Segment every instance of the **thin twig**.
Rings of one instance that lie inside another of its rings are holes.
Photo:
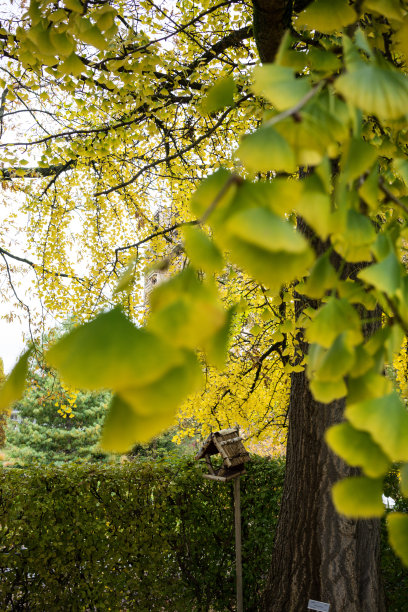
[[[311,99],[321,90],[325,83],[325,81],[320,81],[293,107],[282,112],[277,115],[266,121],[263,127],[270,127],[283,120],[298,113],[309,100]]]

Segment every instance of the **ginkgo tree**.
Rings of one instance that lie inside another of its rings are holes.
[[[408,79],[406,74],[408,14],[404,3],[392,0],[288,2],[254,1],[254,35],[262,64],[250,72],[254,50],[248,9],[239,3],[157,5],[149,1],[133,7],[125,4],[86,4],[70,0],[60,5],[32,2],[15,31],[3,30],[4,55],[18,64],[4,98],[29,106],[34,98],[54,105],[53,120],[64,124],[61,131],[6,145],[3,179],[47,178],[42,190],[26,188],[31,219],[30,237],[42,247],[42,264],[25,259],[38,275],[45,305],[63,313],[70,290],[86,320],[49,349],[46,358],[68,384],[93,390],[108,388],[115,392],[104,427],[102,447],[122,452],[168,425],[181,402],[202,389],[208,368],[222,368],[227,358],[239,360],[244,351],[233,344],[246,303],[232,291],[225,295],[225,274],[237,269],[254,282],[260,307],[288,305],[285,321],[277,321],[263,341],[270,344],[258,357],[253,373],[257,380],[276,352],[291,379],[286,480],[274,554],[263,601],[264,610],[303,610],[309,597],[330,603],[338,610],[383,610],[384,606],[378,571],[378,518],[384,514],[381,483],[392,462],[401,463],[401,493],[407,496],[408,414],[404,402],[385,375],[385,364],[392,362],[408,331],[408,277],[405,266],[408,180],[407,140]],[[147,240],[153,253],[164,243],[164,259],[157,265],[170,276],[151,293],[149,312],[142,328],[131,322],[137,312],[137,285]],[[387,518],[390,541],[398,555],[408,564],[408,516],[394,511]],[[22,392],[30,351],[25,353],[1,390],[0,407],[7,408]],[[175,221],[166,228],[157,226],[145,202],[155,195],[168,196]],[[76,249],[80,258],[87,252],[93,263],[85,278],[68,265],[68,252]],[[37,167],[18,166],[12,150],[22,146],[41,153]],[[130,266],[110,299],[103,300],[127,262]],[[76,212],[83,215],[80,232],[71,224]],[[196,39],[196,24],[202,26],[203,42]],[[174,36],[178,45],[160,45]],[[60,239],[77,234],[81,242]],[[100,303],[105,311],[90,317]],[[129,262],[122,259],[125,252],[135,257]],[[2,248],[3,258],[13,257]]]

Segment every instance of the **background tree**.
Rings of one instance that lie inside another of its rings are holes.
[[[109,393],[92,393],[72,390],[62,384],[55,373],[48,369],[31,373],[27,388],[22,399],[14,405],[14,419],[9,421],[6,432],[5,465],[30,465],[34,463],[45,464],[53,463],[60,464],[70,461],[92,461],[106,459],[107,455],[98,448],[101,429],[110,398]]]
[[[6,412],[1,411],[0,414],[0,447],[1,449],[4,445],[5,441],[5,431],[7,423],[7,417]],[[3,361],[0,357],[0,384],[4,383],[5,378],[4,371]]]

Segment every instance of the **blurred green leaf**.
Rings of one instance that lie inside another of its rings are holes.
[[[382,501],[382,479],[373,479],[362,476],[357,476],[344,479],[336,483],[332,489],[332,496],[335,507],[338,512],[354,519],[363,518],[373,518],[382,516],[385,510]]]

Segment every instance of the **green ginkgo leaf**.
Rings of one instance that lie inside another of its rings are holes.
[[[195,226],[190,225],[183,228],[183,234],[185,251],[192,265],[198,269],[201,269],[211,274],[222,269],[224,261],[221,253],[219,249],[203,230]]]
[[[345,227],[341,232],[334,233],[332,237],[332,242],[335,249],[342,257],[348,261],[354,262],[367,261],[371,261],[371,252],[370,248],[376,238],[376,233],[373,225],[370,220],[365,215],[361,214],[351,208],[347,211]]]
[[[333,288],[337,283],[337,274],[330,262],[330,253],[328,252],[319,258],[315,263],[308,277],[306,282],[301,288],[297,287],[297,291],[314,299],[319,299],[323,297],[328,290]]]
[[[354,519],[363,518],[370,518],[381,517],[384,513],[384,506],[382,500],[382,479],[373,479],[362,476],[357,476],[344,479],[336,483],[332,489],[332,496],[335,507],[338,512]]]
[[[304,11],[299,14],[296,25],[306,27],[311,30],[316,30],[323,33],[339,32],[342,28],[355,22],[358,16],[346,0],[332,0],[328,3],[327,0],[314,0]]]
[[[137,442],[145,442],[161,432],[173,424],[174,420],[174,412],[167,410],[166,406],[162,404],[160,412],[154,412],[150,414],[140,414],[134,411],[131,406],[127,403],[119,396],[115,395],[112,400],[103,426],[100,445],[102,449],[108,452],[123,453],[130,451]]]
[[[321,382],[335,382],[342,379],[350,370],[354,363],[354,350],[348,345],[346,334],[340,334],[334,341],[328,350],[322,356],[319,363],[318,368],[314,371],[313,376]]]
[[[390,543],[397,555],[400,557],[404,564],[408,566],[408,515],[404,513],[392,512],[387,517],[387,524]]]
[[[401,493],[406,497],[408,497],[408,463],[406,463],[401,466],[400,473],[400,485]]]
[[[394,461],[408,461],[408,413],[402,401],[395,391],[389,394],[378,398],[368,399],[359,403],[350,405],[346,408],[345,415],[354,427],[370,433],[372,437],[387,455]]]
[[[394,296],[401,283],[401,267],[393,251],[386,258],[380,262],[363,269],[358,275],[358,278],[373,286],[378,290],[385,293],[390,297]]]
[[[145,442],[169,427],[174,421],[176,409],[187,397],[191,393],[198,389],[202,381],[202,371],[197,358],[194,353],[184,352],[182,364],[170,370],[153,383],[138,387],[130,387],[122,390],[113,397],[103,428],[101,444],[103,449],[112,452],[126,452],[137,442]]]
[[[399,21],[403,21],[404,17],[401,8],[400,3],[396,0],[364,0],[363,5],[364,10],[368,12],[372,11],[391,20]]]
[[[230,234],[225,242],[226,248],[230,251],[231,259],[260,282],[265,284],[271,290],[279,290],[282,285],[287,284],[296,278],[306,275],[314,260],[314,253],[309,247],[299,253],[291,253],[284,251],[280,251],[274,252],[264,249],[240,239]]]
[[[257,131],[242,138],[241,143],[236,153],[239,158],[247,169],[252,172],[266,172],[271,170],[282,171],[290,173],[294,172],[296,168],[295,155],[291,147],[284,137],[280,134],[272,127],[261,127]]]
[[[65,61],[57,67],[59,71],[65,74],[71,74],[77,76],[81,74],[84,69],[84,65],[80,59],[75,53],[71,53],[65,60]]]
[[[290,67],[273,64],[265,64],[254,69],[254,82],[252,88],[255,93],[260,96],[264,96],[277,110],[282,111],[291,108],[297,104],[311,89],[308,79],[304,77],[300,78],[295,78],[295,71]]]
[[[196,217],[200,218],[208,211],[212,211],[209,220],[212,222],[222,213],[224,208],[232,199],[237,189],[237,185],[232,182],[232,174],[222,167],[202,181],[197,189],[192,196],[190,204],[191,210]],[[216,201],[216,206],[213,205]]]
[[[220,79],[212,86],[203,100],[201,109],[204,114],[210,114],[218,111],[227,106],[233,106],[233,97],[236,87],[233,77],[228,76]]]
[[[343,167],[343,175],[346,181],[352,181],[365,173],[373,164],[377,157],[377,151],[374,146],[360,138],[352,138],[347,145],[344,153],[342,165]]]
[[[323,240],[326,240],[331,232],[331,205],[330,196],[325,189],[321,180],[315,175],[302,180],[304,188],[301,196],[296,206],[298,212]]]
[[[76,387],[94,390],[108,388],[116,390],[134,385],[141,385],[153,382],[170,369],[183,361],[182,354],[149,331],[136,328],[118,307],[106,313],[100,314],[91,322],[78,326],[54,344],[46,353],[48,363],[59,370],[64,381]]]
[[[379,182],[378,165],[375,165],[367,177],[359,188],[358,191],[359,194],[364,201],[372,210],[376,210],[378,205],[380,192],[379,189]]]
[[[373,369],[358,377],[348,379],[348,389],[347,400],[350,405],[372,398],[377,398],[392,392],[392,384],[390,380],[379,374]]]
[[[360,320],[357,311],[344,299],[339,299],[331,297],[328,302],[319,309],[313,319],[309,324],[306,330],[306,337],[309,342],[316,343],[328,349],[337,337],[342,333],[346,331],[352,332],[352,336],[348,337],[353,339],[353,343],[357,344],[361,341],[362,337],[360,329]]]
[[[231,216],[225,227],[226,231],[244,241],[271,252],[277,252],[282,251],[290,253],[300,253],[305,251],[308,245],[306,239],[299,233],[294,228],[289,222],[282,219],[271,211],[261,208],[251,208]]]
[[[371,478],[377,478],[383,476],[388,470],[390,466],[390,462],[388,458],[367,432],[357,430],[348,423],[341,423],[331,427],[326,431],[325,438],[330,448],[346,461],[349,465],[362,468],[365,474]]]
[[[225,324],[226,312],[216,295],[214,285],[209,282],[202,282],[198,279],[196,271],[189,267],[165,283],[160,284],[150,295],[151,313],[148,324],[148,328],[174,346],[194,349],[201,346]]]
[[[236,307],[234,306],[227,311],[224,325],[205,343],[204,348],[209,363],[217,368],[222,369],[225,365],[228,354],[228,345],[234,316],[236,312]]]
[[[328,154],[330,146],[333,140],[330,131],[323,124],[322,117],[317,117],[304,110],[301,113],[302,120],[298,122],[293,121],[292,117],[281,121],[274,126],[275,130],[284,138],[286,143],[290,146],[294,156],[296,165],[315,166],[320,164],[323,158]]]
[[[317,379],[313,379],[310,383],[310,389],[313,395],[314,399],[322,403],[328,404],[337,399],[341,399],[343,397],[347,394],[347,388],[343,380],[329,381],[321,381]]]
[[[375,115],[381,119],[399,119],[407,114],[408,102],[408,79],[405,75],[390,68],[362,62],[354,63],[352,70],[340,76],[336,81],[334,87],[347,101],[368,114]]]
[[[173,416],[176,409],[187,397],[190,393],[198,389],[202,381],[202,373],[200,365],[195,354],[186,350],[183,354],[184,359],[183,363],[173,368],[165,373],[159,378],[152,383],[142,386],[138,386],[121,389],[119,394],[132,408],[137,413],[141,415],[150,415],[167,413]],[[146,434],[146,439],[150,438],[152,434]]]
[[[22,397],[26,384],[26,380],[28,373],[28,361],[33,349],[31,347],[20,357],[10,374],[0,388],[0,414],[4,412],[9,412],[12,404],[17,401]]]

